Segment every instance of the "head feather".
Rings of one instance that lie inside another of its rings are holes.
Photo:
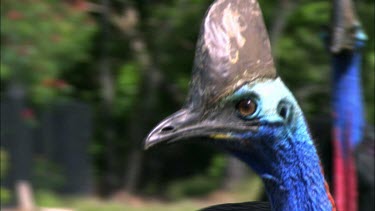
[[[191,86],[190,99],[199,99],[199,102],[195,102],[196,105],[203,106],[215,102],[225,95],[232,92],[243,84],[262,78],[274,78],[277,76],[272,57],[270,44],[267,32],[259,5],[256,0],[216,0],[207,12],[201,27],[201,32],[198,40],[193,73],[193,78]]]

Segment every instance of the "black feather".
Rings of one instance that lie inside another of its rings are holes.
[[[232,203],[216,205],[201,209],[201,210],[198,211],[250,211],[254,210],[261,211],[270,211],[271,209],[269,202],[244,202],[242,203]]]

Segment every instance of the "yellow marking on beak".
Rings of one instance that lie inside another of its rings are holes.
[[[216,134],[212,135],[211,134],[210,138],[217,139],[227,139],[231,137],[230,135],[221,133]]]

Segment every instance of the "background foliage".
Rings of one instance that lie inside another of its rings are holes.
[[[1,53],[2,57],[1,62],[1,79],[5,82],[13,80],[23,84],[27,88],[29,99],[36,103],[45,103],[51,100],[54,96],[68,93],[72,87],[59,77],[64,70],[72,68],[75,63],[89,59],[87,49],[90,44],[90,37],[95,31],[95,24],[86,14],[81,12],[77,9],[69,8],[69,5],[52,0],[48,1],[39,0],[27,1],[14,1],[6,0],[1,2]]]
[[[57,100],[66,99],[77,99],[88,104],[93,108],[94,118],[94,134],[88,150],[94,167],[96,193],[108,195],[123,189],[142,194],[164,196],[170,199],[178,199],[186,196],[206,194],[217,188],[222,187],[227,160],[223,155],[208,147],[193,144],[181,146],[175,146],[145,153],[141,149],[141,142],[151,128],[156,123],[179,108],[183,102],[187,92],[194,55],[195,45],[202,17],[211,1],[207,0],[125,0],[99,1],[69,0],[62,1],[50,0],[27,0],[21,1],[1,0],[1,97],[3,98],[13,84],[21,85],[25,89],[28,105],[33,109],[44,109]],[[329,1],[304,0],[274,1],[260,0],[269,32],[274,35],[271,40],[278,71],[286,83],[296,95],[309,119],[320,117],[328,119],[330,111],[330,56],[323,43],[324,26],[329,24],[331,6]],[[362,0],[356,2],[358,13],[369,39],[364,50],[362,78],[367,120],[370,124],[374,124],[374,73],[375,63],[374,40],[374,0]],[[43,170],[51,164],[40,162],[36,181],[44,181]],[[51,181],[52,185],[37,185],[45,189],[52,188],[65,179],[58,177]],[[276,26],[280,20],[285,22],[278,32]],[[40,116],[35,116],[36,121],[40,121]],[[132,172],[138,172],[135,176]]]

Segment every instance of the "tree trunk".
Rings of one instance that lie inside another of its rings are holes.
[[[280,38],[285,28],[287,21],[288,17],[294,10],[297,4],[297,0],[278,0],[279,3],[276,9],[275,15],[273,18],[272,25],[270,31],[270,42],[273,49],[274,50],[279,38]]]
[[[129,130],[132,143],[132,147],[128,158],[127,169],[125,176],[125,190],[130,193],[134,192],[139,180],[139,176],[143,159],[143,146],[141,146],[147,132],[153,112],[157,103],[157,97],[161,85],[160,80],[160,73],[156,68],[152,68],[150,56],[146,48],[146,45],[139,35],[132,43],[132,48],[135,53],[143,71],[142,74],[142,81],[141,94],[139,97],[137,105],[139,105],[134,112]]]
[[[114,96],[114,86],[113,82],[114,80],[112,74],[110,70],[110,66],[108,58],[108,39],[109,29],[108,22],[109,0],[101,0],[101,3],[104,9],[103,8],[101,23],[102,28],[101,49],[101,54],[99,60],[99,78],[101,90],[102,103],[100,115],[104,126],[103,136],[105,145],[106,168],[106,172],[104,176],[104,182],[103,186],[108,190],[103,190],[106,192],[108,191],[116,185],[116,179],[114,170],[115,168],[115,159],[114,140],[115,132],[112,126],[112,108]]]
[[[157,98],[161,85],[161,72],[157,69],[152,61],[150,53],[142,34],[136,29],[139,18],[138,17],[138,11],[133,7],[128,7],[121,16],[113,16],[112,20],[129,39],[131,49],[136,58],[137,61],[141,68],[141,83],[140,94],[138,97],[137,105],[130,120],[131,124],[127,130],[128,131],[131,143],[131,148],[128,157],[124,177],[124,188],[127,193],[134,193],[139,182],[139,176],[143,160],[143,149],[142,142],[147,131],[153,111],[157,102]]]

